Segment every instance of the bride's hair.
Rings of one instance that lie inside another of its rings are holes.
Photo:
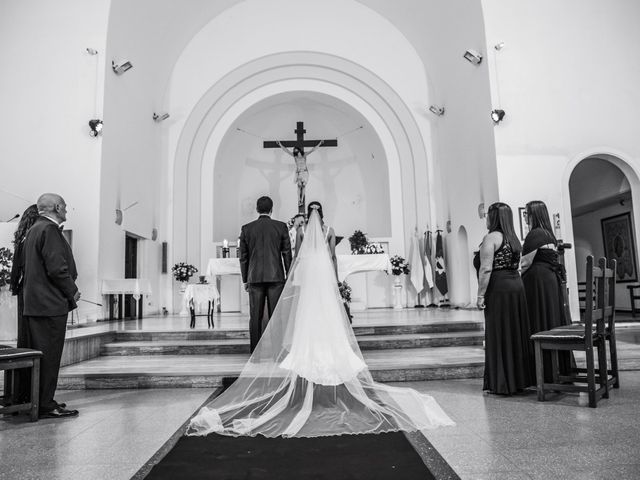
[[[321,220],[323,220],[323,214],[322,205],[317,201],[313,201],[308,204],[307,211],[307,219],[309,219],[313,210],[317,211],[319,215]]]

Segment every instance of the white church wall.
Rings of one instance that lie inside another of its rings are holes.
[[[413,0],[399,4],[382,0],[365,0],[366,4],[388,18],[410,41],[422,60],[428,75],[430,104],[445,107],[445,114],[438,118],[428,111],[428,105],[412,105],[423,131],[428,130],[432,143],[430,152],[434,170],[429,187],[434,191],[437,199],[430,224],[420,226],[433,230],[445,228],[446,222],[450,219],[453,233],[462,226],[467,232],[468,246],[461,245],[455,232],[447,241],[447,246],[465,257],[454,260],[448,279],[455,295],[468,288],[470,292],[459,297],[465,300],[469,294],[475,298],[477,284],[472,267],[472,253],[486,231],[484,219],[479,218],[477,211],[480,203],[488,204],[498,199],[496,163],[492,123],[490,119],[491,104],[488,66],[486,60],[476,67],[461,57],[467,49],[474,49],[486,56],[484,21],[480,1],[442,2],[435,0]]]
[[[73,249],[78,268],[78,285],[84,299],[99,302],[97,256],[99,240],[98,229],[98,214],[101,141],[89,136],[88,120],[101,117],[107,18],[110,5],[109,0],[49,2],[44,0],[16,1],[0,2],[0,54],[4,66],[0,81],[0,103],[2,110],[0,117],[0,154],[2,169],[0,189],[0,218],[5,219],[22,212],[43,192],[56,192],[64,197],[68,206],[68,220],[64,226],[73,231]],[[81,322],[101,317],[100,308],[80,301],[78,313]],[[86,48],[98,50],[98,55],[88,55]]]
[[[218,35],[227,32],[223,38],[225,44],[231,42],[236,46],[233,52],[233,56],[232,60],[234,65],[243,60],[243,55],[248,55],[248,59],[260,54],[264,45],[257,46],[253,44],[249,45],[246,54],[243,48],[243,43],[244,39],[242,33],[246,27],[242,16],[238,15],[234,15],[233,21],[240,19],[242,25],[238,26],[234,24],[229,25],[226,21],[224,25],[216,23],[209,32],[208,27],[207,28],[208,37],[201,34],[202,38],[194,39],[192,43],[197,43],[201,46],[192,50],[192,45],[187,49],[179,61],[176,68],[176,74],[173,79],[171,100],[173,105],[172,110],[189,111],[189,107],[183,104],[188,103],[188,99],[181,100],[172,94],[182,96],[191,95],[191,102],[198,100],[198,96],[193,93],[199,91],[194,82],[204,82],[200,88],[200,92],[205,88],[210,86],[212,81],[216,79],[215,75],[219,76],[230,69],[224,62],[217,58],[212,58],[210,53],[207,58],[211,58],[216,62],[209,64],[203,64],[202,60],[202,54],[197,54],[197,52],[204,52],[203,48],[208,48],[207,45],[216,45],[221,44],[221,41],[215,41]],[[377,50],[386,51],[389,49],[389,38],[385,36],[385,44],[379,48],[371,45],[371,38],[367,39],[366,45],[364,45],[361,38],[356,40],[344,38],[344,32],[350,35],[356,35],[351,26],[347,30],[346,26],[342,35],[333,35],[328,38],[324,33],[321,37],[315,38],[310,34],[314,29],[305,28],[305,35],[301,36],[301,40],[306,41],[310,38],[309,48],[322,50],[333,49],[335,54],[336,53],[353,58],[359,62],[358,56],[363,56],[366,64],[370,62],[388,63],[391,57],[382,55],[372,57],[370,53]],[[424,83],[424,72],[419,69],[413,74],[408,74],[407,68],[392,68],[386,66],[385,74],[392,70],[391,80],[395,79],[396,83],[400,82],[404,85],[405,91],[411,91],[413,96],[417,92],[424,97],[419,102],[415,101],[407,103],[411,105],[418,103],[422,105],[426,103],[426,88],[406,88],[407,84]],[[289,46],[284,44],[284,42],[290,42],[291,31],[281,37],[275,36],[270,31],[269,35],[263,35],[270,40],[263,43],[273,49],[272,41],[281,42],[282,46],[277,46],[276,51],[279,49],[289,50]],[[181,62],[196,62],[197,61],[200,74],[204,68],[212,68],[211,75],[189,75],[190,69],[185,68],[181,71],[184,66]],[[252,28],[252,36],[260,36],[260,28],[264,28],[264,25],[270,23],[262,16],[256,14],[255,8],[251,9],[254,16],[261,17],[260,25],[253,25],[253,19],[248,22]],[[427,190],[426,171],[426,162],[423,162],[416,170],[419,172],[424,171],[425,173],[420,175],[418,182],[422,182],[421,185],[426,185],[420,188],[420,196],[426,195]],[[323,4],[320,15],[310,15],[308,11],[304,10],[305,21],[308,27],[309,18],[317,19],[318,23],[322,23],[323,15],[326,15],[326,6]],[[169,142],[177,142],[179,135],[183,136],[188,133],[178,128],[172,130],[172,136]],[[277,21],[289,25],[295,25],[301,22],[290,21],[282,18],[282,16],[279,12]],[[393,61],[397,61],[398,58],[404,58],[396,52]],[[425,209],[424,205],[426,201],[420,203],[421,209]],[[267,16],[272,15],[275,10],[267,12]],[[416,65],[415,61],[406,63],[409,65]],[[326,19],[334,24],[336,19]],[[366,53],[358,49],[366,47]],[[403,71],[402,76],[397,74],[398,71]],[[354,50],[358,50],[358,55],[354,55]],[[252,5],[260,10],[261,6]],[[380,19],[379,17],[375,20],[380,24]],[[231,55],[231,51],[222,53]],[[240,33],[239,41],[233,40],[237,38]],[[218,56],[221,52],[213,52]],[[223,20],[217,19],[213,23]],[[345,4],[341,4],[342,10]],[[361,10],[362,6],[356,6]],[[400,41],[406,41],[400,37]],[[170,147],[170,153],[174,149]],[[410,175],[406,171],[404,175]],[[359,18],[359,22],[364,19]],[[288,10],[289,13],[294,10]],[[419,60],[417,64],[419,67]]]
[[[500,199],[515,207],[537,198],[549,203],[550,213],[561,212],[563,240],[574,243],[568,183],[572,168],[581,160],[594,154],[611,153],[626,162],[631,173],[640,166],[640,141],[634,129],[640,105],[640,96],[634,94],[640,81],[640,69],[628,60],[635,56],[635,46],[640,44],[640,33],[635,24],[640,15],[640,4],[629,0],[615,1],[615,6],[594,0],[557,2],[546,0],[539,2],[510,2],[508,6],[498,0],[482,0],[487,32],[487,50],[491,67],[493,103],[508,113],[502,123],[494,129],[498,161]],[[568,254],[567,264],[572,314],[576,317],[578,310],[576,266],[573,254]],[[636,205],[637,174],[630,182]],[[498,51],[492,47],[503,41],[505,47]],[[639,212],[634,212],[636,225]]]
[[[337,109],[352,110],[346,105],[335,106],[321,103],[323,98],[309,92],[295,96],[285,95],[282,103],[265,110],[260,104],[255,106],[256,113],[241,116],[235,124],[260,137],[272,139],[294,138],[293,129],[300,116],[300,102],[304,108],[305,126],[308,138],[335,138],[351,130],[353,133],[338,139],[340,149],[321,148],[308,157],[310,176],[306,192],[307,202],[317,200],[321,202],[327,220],[341,236],[350,236],[355,229],[361,229],[373,237],[387,237],[391,235],[387,162],[379,139],[365,118],[355,112],[346,113]],[[274,215],[286,221],[297,212],[293,159],[281,150],[263,150],[261,138],[251,136],[236,129],[230,129],[218,150],[213,182],[220,187],[215,189],[212,207],[214,211],[213,240],[233,239],[237,238],[239,226],[255,218],[255,199],[262,194],[269,194],[275,200]],[[353,132],[360,125],[367,126]]]

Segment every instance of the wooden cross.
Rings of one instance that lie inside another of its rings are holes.
[[[305,213],[305,205],[306,201],[305,194],[306,185],[308,177],[308,171],[306,163],[306,154],[303,147],[311,147],[314,149],[321,147],[337,147],[337,139],[321,140],[305,140],[304,135],[306,131],[303,126],[303,122],[297,122],[297,127],[294,132],[297,136],[297,140],[271,141],[263,141],[263,148],[277,148],[288,147],[297,148],[300,153],[297,157],[292,153],[287,150],[290,155],[294,156],[296,167],[296,181],[298,188],[298,213]]]
[[[282,141],[279,143],[286,147],[298,147],[304,156],[304,147],[314,147],[318,145],[321,140],[305,140],[304,135],[306,131],[303,126],[303,122],[297,122],[297,127],[294,132],[297,136],[297,140],[288,140]],[[322,147],[338,147],[337,139],[330,139],[328,140],[322,140]],[[280,148],[280,147],[277,141],[263,141],[263,148]]]

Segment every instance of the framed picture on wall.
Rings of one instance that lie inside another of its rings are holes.
[[[526,208],[524,207],[519,207],[519,219],[520,227],[521,241],[525,242],[524,241],[526,237],[529,232],[529,227],[527,222],[526,213]]]
[[[617,262],[617,282],[632,282],[637,281],[637,263],[636,259],[634,233],[632,227],[630,212],[625,213],[601,219],[603,239],[604,251],[606,259],[615,259]]]

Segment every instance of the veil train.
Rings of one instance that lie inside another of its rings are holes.
[[[422,430],[455,425],[433,398],[409,388],[396,387],[374,382],[370,372],[365,363],[343,306],[336,282],[334,270],[317,212],[313,211],[298,256],[294,261],[278,304],[255,350],[236,381],[224,392],[203,408],[192,418],[186,435],[206,435],[213,432],[229,436],[306,437]]]

